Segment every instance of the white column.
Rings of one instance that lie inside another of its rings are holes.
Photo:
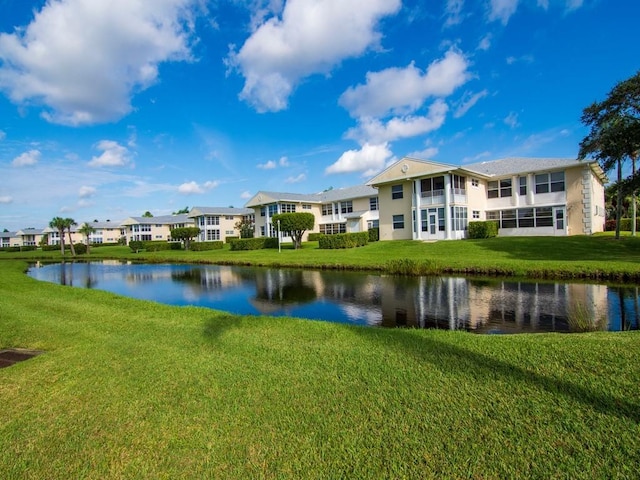
[[[519,177],[517,176],[512,176],[512,205],[516,207],[518,207],[520,203],[519,184]]]
[[[452,239],[452,228],[451,207],[451,174],[444,174],[445,186],[445,239]]]
[[[535,202],[535,198],[534,194],[535,190],[535,179],[534,174],[531,173],[527,175],[527,204],[532,206]]]
[[[422,240],[421,222],[420,213],[421,215],[420,200],[421,196],[420,181],[415,179],[414,184],[413,206],[412,207],[415,212],[415,223],[413,235],[414,240]]]

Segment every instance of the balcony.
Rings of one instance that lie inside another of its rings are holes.
[[[421,192],[421,206],[432,205],[444,205],[445,201],[445,189],[437,189],[439,190],[425,191]],[[466,204],[467,200],[466,189],[452,188],[450,202],[458,204]]]

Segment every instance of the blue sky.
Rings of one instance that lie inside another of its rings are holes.
[[[241,206],[259,190],[310,193],[363,183],[394,160],[409,155],[456,165],[511,156],[575,157],[586,130],[579,120],[583,107],[603,98],[616,83],[635,74],[640,67],[637,36],[640,2],[633,0],[145,0],[0,0],[0,229],[43,228],[55,216],[72,217],[78,222],[117,220],[151,211],[155,215],[169,214],[186,206]]]

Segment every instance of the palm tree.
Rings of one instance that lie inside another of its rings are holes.
[[[58,230],[61,251],[61,255],[64,256],[65,251],[64,244],[64,235],[66,227],[65,219],[58,217],[54,217],[49,223],[50,228]]]
[[[65,228],[67,229],[71,252],[73,257],[75,257],[76,256],[72,238],[71,235],[71,228],[72,226],[76,226],[77,224],[74,219],[70,218],[65,218],[64,220],[63,218]]]
[[[78,232],[84,235],[86,240],[87,252],[87,254],[90,254],[90,235],[96,231],[96,229],[87,223],[85,222],[78,230]]]

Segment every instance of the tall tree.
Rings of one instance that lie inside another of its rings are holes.
[[[76,255],[74,246],[71,234],[71,230],[72,226],[76,226],[77,224],[74,219],[70,218],[67,218],[63,219],[66,230],[67,230],[70,246],[72,256],[75,257]]]
[[[617,170],[616,182],[619,186],[616,213],[616,238],[620,238],[620,224],[623,190],[623,165],[625,160],[634,158],[635,153],[640,149],[640,71],[632,77],[617,84],[609,93],[606,99],[601,102],[595,102],[584,109],[581,119],[584,124],[590,128],[589,134],[581,141],[578,159],[591,157],[597,160],[604,171]],[[633,175],[633,180],[629,188],[636,189],[635,185],[637,175]]]
[[[147,211],[143,213],[142,217],[148,218],[152,218],[153,216],[153,214],[149,211]]]
[[[254,238],[255,227],[253,222],[247,218],[243,218],[243,219],[235,223],[234,228],[240,232],[240,238]]]
[[[184,214],[188,214],[189,212],[189,207],[187,206],[175,212],[173,212],[173,215]]]
[[[96,229],[87,223],[86,222],[78,229],[78,233],[79,232],[85,236],[85,238],[87,249],[87,254],[90,254],[90,235],[96,231]]]
[[[64,238],[66,227],[65,219],[59,217],[55,217],[49,222],[49,226],[53,229],[56,229],[58,232],[61,251],[61,255],[65,256],[64,255],[65,251],[65,245]]]
[[[293,240],[295,249],[301,248],[302,240],[305,231],[313,229],[315,218],[312,213],[302,212],[298,213],[288,213],[276,214],[272,216],[272,224],[278,227],[279,232],[286,232]]]

